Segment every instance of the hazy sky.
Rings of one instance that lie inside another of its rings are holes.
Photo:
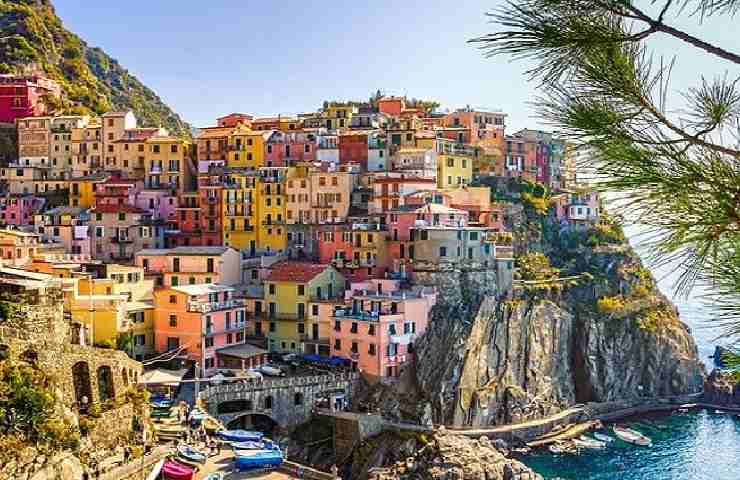
[[[449,109],[469,105],[507,111],[509,127],[539,126],[535,112],[526,104],[537,92],[523,75],[527,65],[502,58],[487,59],[466,40],[492,30],[484,13],[502,2],[475,0],[375,0],[371,2],[316,0],[293,1],[211,0],[204,2],[168,0],[128,0],[124,2],[55,0],[56,9],[66,26],[92,45],[102,48],[162,97],[175,110],[195,126],[211,126],[217,116],[236,111],[262,115],[316,110],[325,99],[365,99],[375,90],[437,100]],[[674,77],[676,89],[691,86],[702,72],[711,77],[732,65],[712,61],[671,39],[658,39],[655,43],[664,54],[681,56]],[[693,31],[734,50],[740,50],[736,21],[721,18],[701,27],[694,19],[683,23]],[[729,73],[739,75],[737,67]]]

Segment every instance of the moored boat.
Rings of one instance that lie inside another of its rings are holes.
[[[614,425],[613,430],[616,436],[623,441],[633,444],[643,446],[652,446],[652,441],[648,437],[639,432],[635,430],[624,427],[621,427]]]
[[[217,435],[224,440],[234,442],[261,441],[263,437],[263,433],[255,431],[237,430],[221,430]]]
[[[593,434],[597,441],[598,440],[602,442],[609,443],[614,442],[614,438],[608,435],[602,433],[596,432]]]
[[[596,449],[603,449],[606,447],[606,443],[586,436],[582,435],[577,439],[573,440],[574,444],[579,448]]]
[[[162,474],[166,480],[192,480],[194,473],[194,469],[173,461],[169,460],[164,463],[162,470]]]
[[[185,444],[182,444],[177,447],[178,456],[188,461],[198,463],[205,463],[207,458],[206,454],[200,451],[189,445]]]

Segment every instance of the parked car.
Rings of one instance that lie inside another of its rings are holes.
[[[264,364],[259,367],[259,372],[265,375],[270,376],[286,376],[286,373],[282,369],[277,366],[268,364]]]

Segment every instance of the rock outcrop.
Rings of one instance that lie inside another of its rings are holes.
[[[485,436],[477,440],[441,432],[435,434],[426,445],[415,450],[416,445],[409,441],[402,448],[416,452],[407,458],[392,465],[382,468],[374,468],[369,471],[369,478],[376,480],[387,480],[405,478],[412,478],[442,480],[542,480],[542,477],[518,461],[504,456]]]
[[[740,408],[740,382],[737,375],[730,372],[725,372],[715,369],[706,380],[702,400],[703,402],[715,405],[730,407]]]
[[[547,254],[561,270],[561,275],[581,276],[577,285],[540,294],[524,293],[509,302],[497,296],[495,285],[483,272],[449,271],[424,274],[424,283],[440,285],[438,302],[433,311],[430,326],[416,344],[416,360],[414,368],[419,394],[431,407],[433,420],[436,424],[481,426],[515,422],[543,417],[578,403],[599,402],[680,395],[701,391],[704,373],[690,330],[679,320],[676,309],[658,292],[653,280],[627,244],[599,248],[583,247],[564,252],[553,250]],[[606,296],[616,296],[624,305],[618,313],[600,311],[598,300]]]

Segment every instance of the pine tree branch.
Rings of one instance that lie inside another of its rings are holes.
[[[651,25],[649,31],[666,33],[694,46],[714,55],[734,63],[740,64],[740,55],[731,52],[711,44],[674,27],[668,25],[663,22],[662,18],[668,6],[670,6],[671,0],[669,0],[666,4],[658,19],[656,20],[646,14],[630,2],[625,4],[625,8],[633,14],[628,18],[635,18]]]

